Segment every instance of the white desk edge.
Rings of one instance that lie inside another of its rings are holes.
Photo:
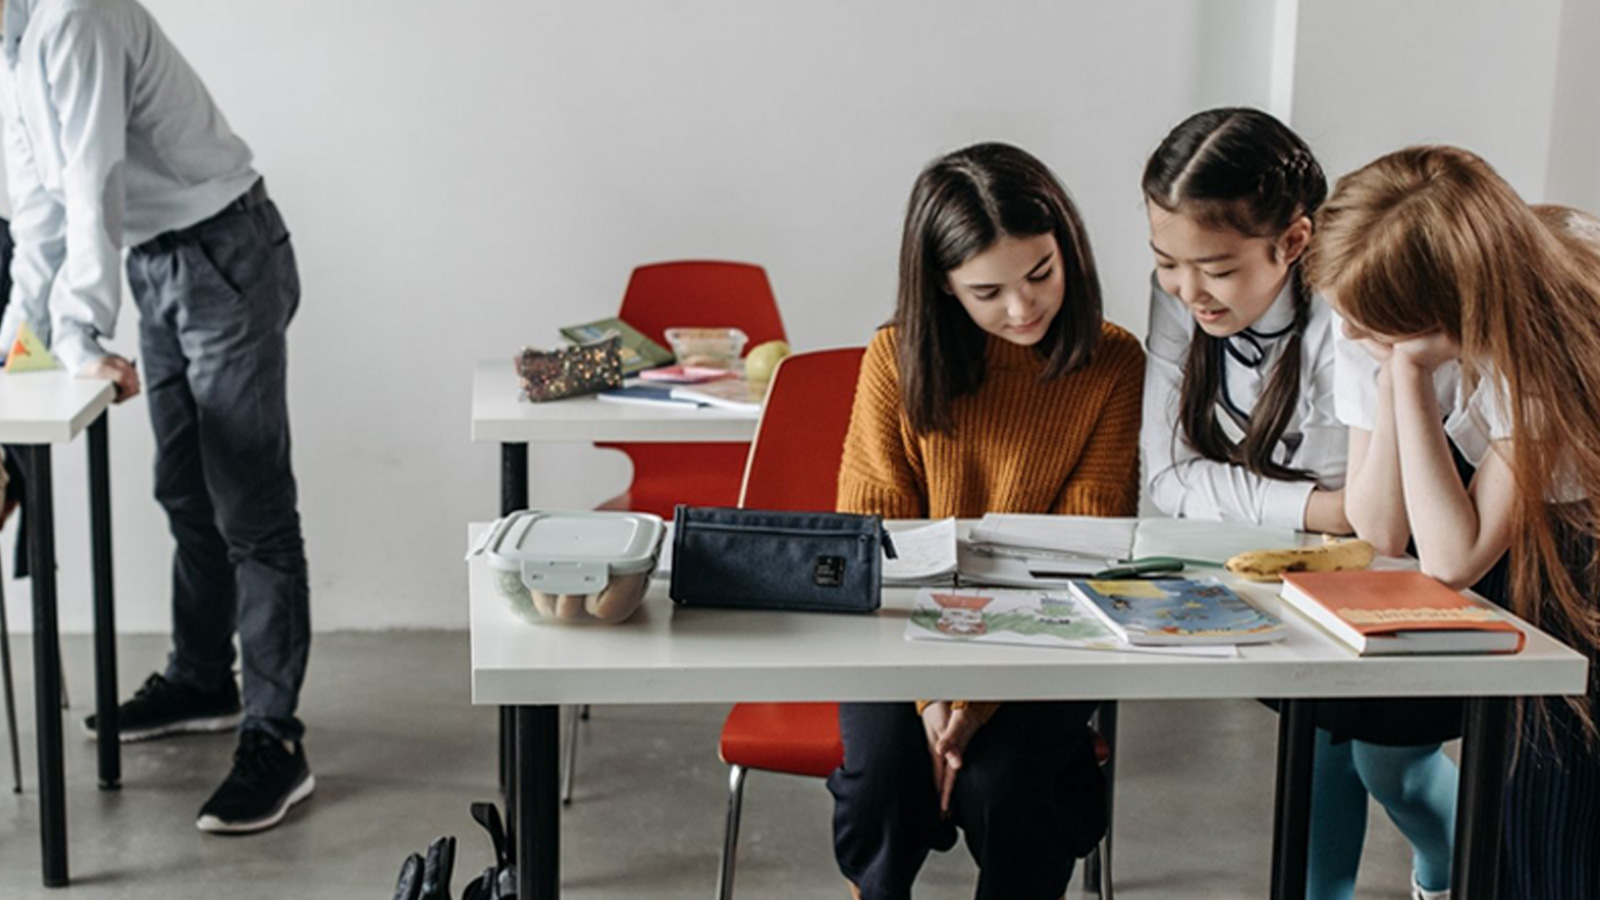
[[[648,405],[612,403],[587,396],[535,404],[522,400],[510,356],[502,360],[481,360],[474,366],[471,435],[473,442],[557,442],[636,441],[656,443],[705,442],[748,442],[755,435],[757,417],[717,408],[687,408],[682,410]]]
[[[70,443],[110,405],[115,394],[111,382],[76,378],[62,369],[41,372],[0,373],[0,443],[33,445]]]
[[[515,616],[491,584],[482,559],[469,563],[473,703],[479,704],[672,703],[757,701],[898,700],[943,696],[977,699],[1142,699],[1399,697],[1404,696],[1524,696],[1583,693],[1586,686],[1587,659],[1523,622],[1529,638],[1522,653],[1511,655],[1358,658],[1276,598],[1277,584],[1249,584],[1218,572],[1236,588],[1289,624],[1286,641],[1245,648],[1233,659],[903,640],[903,631],[916,589],[885,588],[880,612],[867,617],[675,608],[668,598],[666,581],[656,578],[642,609],[623,625],[528,624]]]

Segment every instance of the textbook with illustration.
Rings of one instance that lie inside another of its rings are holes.
[[[1070,590],[1121,639],[1136,646],[1215,644],[1255,644],[1281,640],[1285,635],[1284,625],[1276,618],[1260,610],[1216,579],[1162,579],[1154,580],[1074,581]]]
[[[1172,647],[1135,647],[1122,641],[1076,597],[1066,591],[953,588],[925,588],[918,593],[905,633],[905,639],[969,643],[1021,644],[1030,646],[1111,651],[1172,653],[1188,656],[1229,657],[1237,654],[1232,646]]]
[[[560,328],[560,333],[572,343],[583,344],[604,338],[609,332],[617,332],[621,337],[621,356],[624,375],[634,375],[645,369],[672,363],[674,358],[671,352],[619,318],[613,317],[588,323]]]
[[[1521,650],[1526,635],[1498,609],[1487,602],[1456,591],[1417,571],[1380,570],[1376,571],[1316,573],[1289,573],[1284,576],[1280,597],[1360,655],[1388,655],[1466,653],[1515,653]]]

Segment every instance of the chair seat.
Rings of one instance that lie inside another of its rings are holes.
[[[748,768],[805,776],[826,777],[843,762],[843,747],[839,729],[837,702],[810,703],[741,703],[734,706],[723,727],[719,749],[723,762]]]

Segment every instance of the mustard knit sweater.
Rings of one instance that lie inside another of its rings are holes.
[[[1139,484],[1139,436],[1145,357],[1137,339],[1121,328],[1106,322],[1090,365],[1049,382],[1038,381],[1045,364],[1033,350],[990,335],[986,349],[987,376],[977,391],[953,401],[954,434],[914,434],[902,407],[893,327],[882,329],[874,337],[864,356],[839,476],[837,510],[899,518],[979,517],[988,512],[1136,516]]]
[[[1136,516],[1139,485],[1139,445],[1145,357],[1136,337],[1106,322],[1089,366],[1045,383],[1039,381],[1045,363],[1032,350],[990,335],[986,348],[986,376],[978,390],[953,401],[954,434],[915,434],[903,410],[893,327],[876,333],[864,356],[839,475],[837,510],[895,518],[981,517],[986,512],[1111,516]],[[954,702],[985,723],[999,704]]]

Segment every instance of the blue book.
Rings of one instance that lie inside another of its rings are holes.
[[[609,389],[598,393],[599,399],[610,402],[632,403],[671,407],[683,409],[692,409],[708,405],[697,400],[673,396],[674,385],[666,384],[629,384],[622,387]]]
[[[1130,645],[1241,644],[1265,643],[1282,639],[1286,635],[1282,622],[1252,605],[1218,580],[1165,579],[1161,580],[1079,580],[1071,582],[1072,591],[1123,640]]]

